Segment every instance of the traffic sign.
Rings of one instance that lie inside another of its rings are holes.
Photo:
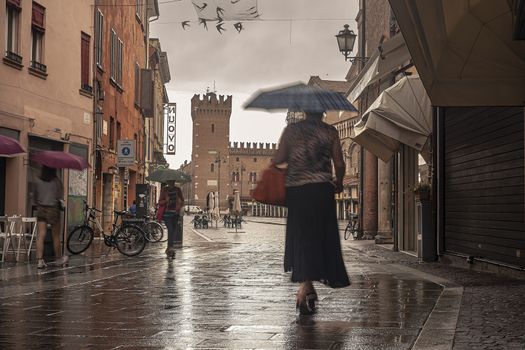
[[[117,140],[117,166],[124,167],[131,166],[135,164],[135,146],[136,140]]]

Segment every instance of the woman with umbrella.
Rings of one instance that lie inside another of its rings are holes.
[[[285,271],[292,271],[292,281],[301,283],[297,292],[296,304],[301,314],[314,314],[318,297],[312,282],[319,281],[333,288],[345,287],[350,284],[342,256],[336,214],[335,193],[341,193],[345,166],[338,133],[336,129],[322,121],[325,111],[356,111],[355,107],[339,93],[302,84],[295,85],[259,92],[245,107],[249,108],[270,110],[285,109],[304,112],[306,119],[289,125],[284,130],[276,153],[273,160],[274,165],[288,163],[285,182],[286,205],[288,209],[284,264]],[[332,178],[332,162],[335,169],[335,182]]]
[[[68,263],[68,255],[62,255],[60,237],[60,211],[64,210],[63,191],[63,184],[56,174],[56,168],[62,168],[80,170],[86,169],[89,165],[87,161],[83,158],[66,152],[58,151],[42,151],[32,156],[32,161],[42,164],[41,176],[35,180],[35,188],[33,192],[33,199],[37,207],[37,243],[36,248],[37,268],[42,268],[46,267],[43,257],[46,228],[48,224],[52,226],[52,236],[55,255],[57,260],[54,264],[61,265]]]
[[[42,168],[40,177],[36,178],[33,193],[33,199],[37,207],[37,237],[36,248],[37,268],[43,268],[47,266],[43,258],[45,237],[47,225],[51,225],[51,229],[53,244],[57,265],[62,265],[68,263],[68,255],[62,255],[60,237],[60,212],[63,201],[63,184],[56,174],[56,169],[48,167],[44,165]]]
[[[182,210],[184,206],[184,199],[182,191],[180,187],[175,184],[178,182],[185,182],[190,180],[187,175],[177,170],[169,169],[159,169],[146,178],[149,181],[154,181],[168,184],[162,188],[159,197],[158,204],[159,210],[163,212],[162,217],[168,229],[168,237],[166,253],[168,258],[173,258],[175,254],[174,246],[176,237],[182,237],[182,227],[179,223]]]
[[[297,293],[296,305],[302,315],[315,313],[315,302],[319,299],[311,281],[319,281],[333,288],[349,286],[349,281],[342,256],[336,215],[335,194],[341,192],[345,166],[337,130],[322,121],[323,112],[306,112],[306,119],[287,126],[281,137],[279,147],[273,160],[275,164],[288,163],[287,173],[285,181],[286,191],[286,204],[288,208],[284,263],[285,271],[292,271],[292,281],[301,283]],[[336,180],[332,180],[332,161],[336,172]]]

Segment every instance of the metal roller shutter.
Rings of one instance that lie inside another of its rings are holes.
[[[471,107],[467,108],[446,108],[444,122],[444,219],[445,251],[456,252],[525,268],[525,231],[524,180],[525,176],[524,163],[524,112],[522,107]]]

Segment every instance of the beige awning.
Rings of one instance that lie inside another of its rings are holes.
[[[355,142],[363,146],[382,160],[387,161],[397,152],[401,143],[416,149],[421,152],[432,131],[432,106],[421,81],[417,75],[404,77],[395,84],[382,92],[355,126],[352,137]]]
[[[372,55],[365,66],[350,86],[348,100],[352,102],[356,101],[367,86],[384,78],[397,71],[405,65],[409,63],[411,58],[402,35],[401,34],[397,34],[380,45],[380,46]]]
[[[505,106],[525,104],[525,41],[512,41],[512,21],[511,0],[389,0],[394,12],[415,65],[432,102],[435,106]]]

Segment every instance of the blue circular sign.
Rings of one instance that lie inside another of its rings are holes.
[[[129,147],[123,147],[122,150],[122,154],[125,155],[129,155],[131,151]]]

